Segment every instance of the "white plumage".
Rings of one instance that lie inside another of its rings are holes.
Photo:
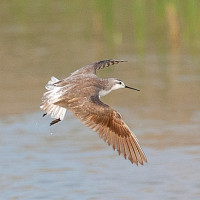
[[[40,107],[40,108],[46,112],[46,114],[51,115],[52,118],[54,118],[58,119],[63,120],[66,112],[66,109],[57,105],[54,105],[55,102],[58,101],[59,97],[62,96],[62,91],[63,87],[57,87],[55,84],[55,83],[61,81],[53,76],[52,76],[50,81],[49,81],[45,87],[48,91],[45,93],[42,99],[43,102],[42,103]]]

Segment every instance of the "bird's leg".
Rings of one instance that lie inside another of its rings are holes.
[[[50,124],[50,126],[54,125],[54,124],[59,122],[60,120],[61,122],[60,117],[59,119],[53,120]]]
[[[44,113],[43,116],[44,117],[48,114],[46,113]]]

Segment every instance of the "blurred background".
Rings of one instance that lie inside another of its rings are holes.
[[[0,199],[7,199],[129,199],[200,199],[200,157],[200,52],[200,0],[184,0],[180,1],[170,0],[161,1],[133,0],[76,0],[72,1],[36,0],[1,0],[0,5],[0,105]],[[52,75],[60,79],[67,77],[72,72],[81,67],[96,61],[112,58],[128,60],[124,63],[99,71],[98,75],[104,78],[113,77],[121,79],[128,85],[141,89],[140,93],[126,90],[117,90],[101,99],[120,112],[126,122],[137,136],[148,160],[148,164],[138,167],[125,160],[99,139],[97,134],[85,127],[69,112],[64,121],[50,128],[51,117],[42,118],[42,113],[39,108],[42,95],[45,91],[44,87]]]

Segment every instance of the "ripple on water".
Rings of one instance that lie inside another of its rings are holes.
[[[49,118],[43,119],[39,123],[40,115],[36,114],[26,116],[6,121],[0,123],[1,131],[1,157],[0,174],[1,176],[0,187],[2,191],[0,195],[2,199],[102,199],[169,199],[198,199],[199,195],[200,180],[199,169],[199,156],[200,151],[199,146],[192,145],[176,147],[174,146],[159,149],[155,148],[151,145],[147,148],[149,139],[142,135],[142,132],[138,134],[141,138],[149,162],[143,166],[136,166],[120,157],[109,147],[94,133],[70,116],[66,121],[55,127],[48,127]],[[154,144],[159,143],[158,138],[152,139]],[[190,129],[190,126],[186,126],[185,129]],[[175,129],[168,127],[172,131]]]

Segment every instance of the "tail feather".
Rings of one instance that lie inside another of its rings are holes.
[[[53,84],[60,81],[60,80],[53,76],[52,75],[50,82],[49,80],[48,84]]]
[[[56,103],[58,101],[60,96],[61,96],[62,92],[61,93],[62,88],[55,85],[56,82],[60,81],[60,80],[52,76],[50,81],[49,81],[45,87],[48,91],[45,93],[44,94],[42,98],[42,103],[40,107],[43,111],[44,110],[47,115],[51,115],[52,118],[54,118],[58,119],[63,120],[66,112],[66,109],[57,105],[53,104]]]
[[[47,90],[51,90],[55,89],[55,85],[54,84],[60,81],[60,80],[53,76],[52,76],[50,81],[49,81],[45,87]]]

